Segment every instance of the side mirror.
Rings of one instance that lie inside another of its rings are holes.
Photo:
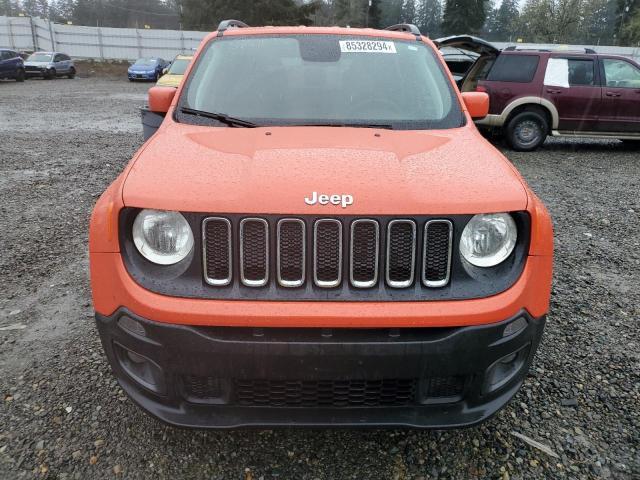
[[[170,107],[177,90],[172,87],[156,87],[149,88],[148,97],[149,110],[156,113],[167,113]]]
[[[463,92],[462,97],[467,110],[472,119],[481,119],[486,117],[489,112],[489,95],[485,92]]]

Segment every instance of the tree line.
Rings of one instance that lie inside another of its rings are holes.
[[[29,15],[49,18],[56,22],[95,26],[166,28],[192,30],[213,30],[221,19],[234,18],[256,25],[346,25],[357,27],[381,28],[398,23],[414,23],[425,34],[433,38],[456,34],[474,34],[493,41],[585,44],[640,45],[640,0],[523,0],[450,0],[0,0],[0,15]]]

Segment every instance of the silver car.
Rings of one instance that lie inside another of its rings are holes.
[[[73,60],[67,54],[56,52],[33,52],[24,63],[25,71],[27,77],[42,77],[46,79],[52,79],[58,77],[66,76],[71,79],[75,77],[76,71]]]

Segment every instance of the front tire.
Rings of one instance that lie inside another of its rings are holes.
[[[505,130],[507,142],[511,148],[517,151],[532,151],[537,149],[545,140],[549,132],[549,125],[546,116],[541,112],[537,110],[531,109],[519,113],[509,120]]]
[[[24,82],[25,78],[25,71],[23,70],[18,70],[18,71],[15,78],[16,82]]]
[[[52,70],[49,70],[45,73],[44,78],[47,80],[51,80],[55,78],[56,77],[56,73],[55,69],[50,69]]]
[[[76,72],[75,68],[71,68],[71,69],[68,75],[66,76],[70,79],[74,79],[76,74]]]

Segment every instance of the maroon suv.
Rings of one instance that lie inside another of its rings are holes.
[[[475,52],[478,56],[474,63],[458,81],[461,91],[484,91],[490,95],[490,114],[476,124],[490,129],[502,128],[508,143],[515,150],[532,151],[543,143],[547,135],[560,136],[614,138],[626,140],[640,140],[640,65],[631,59],[620,56],[598,54],[592,50],[573,51],[525,50],[509,47],[501,51],[484,40],[469,36],[456,36],[436,41],[441,46]]]

